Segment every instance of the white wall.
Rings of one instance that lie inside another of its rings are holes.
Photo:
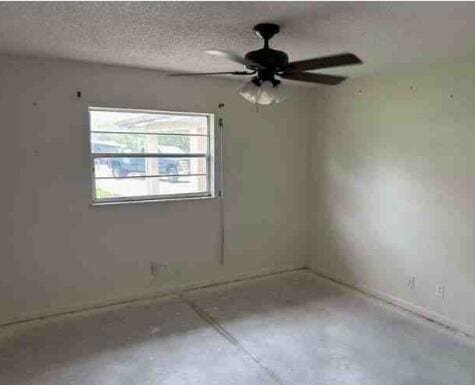
[[[348,82],[337,88],[316,90],[314,95],[312,145],[310,238],[313,269],[385,297],[475,335],[475,149],[475,66],[469,64],[426,69],[420,73],[394,77],[373,77]],[[435,296],[436,288],[440,283],[446,286],[446,299]],[[415,275],[415,289],[409,289],[406,282]]]
[[[2,136],[0,198],[0,232],[0,324],[31,317],[139,297],[168,290],[304,266],[307,228],[312,268],[400,303],[475,335],[475,241],[472,235],[475,224],[475,135],[473,101],[475,94],[475,71],[471,65],[442,67],[411,75],[354,80],[336,88],[292,89],[289,101],[276,107],[263,107],[259,111],[236,95],[237,83],[224,79],[171,79],[156,71],[66,62],[39,61],[2,56],[0,60],[0,109]],[[225,121],[225,179],[226,257],[224,267],[219,262],[219,200],[206,200],[99,207],[90,207],[90,182],[87,134],[87,109],[88,105],[170,110],[217,112],[220,101],[226,104],[221,113]],[[149,262],[169,262],[170,272],[151,278]],[[446,284],[446,299],[438,298],[435,293],[438,284]],[[415,275],[417,287],[409,289],[406,282]],[[82,90],[82,99],[76,98],[76,90]],[[306,184],[309,170],[312,184]]]
[[[292,89],[290,101],[275,107],[262,107],[258,114],[254,106],[242,100],[236,93],[237,83],[224,79],[168,78],[159,72],[79,63],[38,61],[0,56],[0,98],[2,175],[0,181],[1,228],[0,259],[0,324],[36,316],[141,296],[175,288],[303,266],[305,261],[305,201],[309,114],[308,90]],[[220,214],[218,200],[205,200],[98,207],[92,207],[87,136],[87,106],[99,106],[188,111],[217,112],[220,101],[226,105],[222,113],[225,123],[225,212],[226,246],[224,267],[219,264]],[[170,271],[152,279],[149,265],[153,262],[168,262]],[[78,89],[82,92],[82,99],[75,97]]]

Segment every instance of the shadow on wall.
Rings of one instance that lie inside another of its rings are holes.
[[[379,265],[372,263],[372,259],[382,255],[392,260],[391,267],[403,274],[405,258],[412,252],[408,245],[416,246],[411,250],[417,249],[418,232],[413,221],[409,218],[419,210],[411,198],[406,199],[401,195],[410,195],[412,186],[398,176],[396,171],[390,169],[369,171],[363,167],[360,174],[358,170],[348,171],[343,164],[335,159],[326,159],[325,168],[318,179],[319,185],[317,193],[318,209],[314,214],[314,222],[316,245],[313,253],[317,261],[316,270],[342,278],[350,282],[364,281],[369,273],[376,276],[388,274],[388,271],[377,271]],[[323,266],[318,266],[318,261],[323,262]]]
[[[340,278],[344,278],[349,282],[356,282],[358,272],[354,270],[354,262],[352,258],[354,246],[342,232],[342,226],[347,226],[350,230],[355,218],[342,213],[342,209],[338,191],[334,178],[341,184],[351,183],[351,178],[349,173],[345,171],[345,167],[334,160],[330,167],[328,157],[331,155],[326,147],[330,145],[324,130],[317,130],[313,132],[314,137],[312,143],[313,148],[311,165],[310,196],[309,202],[313,206],[310,215],[310,266],[319,272]]]
[[[475,179],[473,171],[475,134],[473,101],[474,83],[466,80],[474,78],[474,68],[471,64],[435,67],[428,71],[411,75],[379,76],[357,79],[332,90],[319,92],[314,99],[311,161],[313,190],[309,236],[312,240],[311,266],[316,270],[340,280],[402,302],[416,310],[465,332],[474,334],[475,307],[471,306],[475,297],[475,266],[473,229],[475,225]]]
[[[318,271],[332,275],[350,283],[367,282],[369,277],[383,288],[396,274],[402,282],[416,270],[415,266],[423,267],[425,257],[439,254],[446,246],[437,235],[437,223],[463,222],[463,218],[452,207],[440,205],[449,202],[446,195],[447,185],[440,181],[440,185],[433,180],[426,179],[414,169],[419,163],[413,159],[406,159],[384,148],[384,144],[379,148],[371,143],[359,143],[355,133],[349,129],[343,134],[319,132],[317,139],[318,150],[314,153],[313,166],[313,203],[316,208],[311,214],[312,234],[312,266]]]

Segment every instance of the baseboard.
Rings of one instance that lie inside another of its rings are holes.
[[[118,306],[149,301],[163,297],[177,295],[185,291],[207,287],[215,285],[224,284],[255,278],[262,277],[305,269],[304,265],[296,265],[294,266],[284,266],[277,268],[271,268],[245,273],[237,274],[233,277],[229,277],[198,281],[170,287],[162,287],[157,289],[146,291],[137,295],[125,297],[109,299],[104,299],[97,301],[77,303],[69,306],[58,307],[41,312],[25,314],[9,319],[0,324],[0,328],[33,322],[56,317],[74,315],[74,314],[91,312]]]
[[[321,269],[310,268],[308,269],[318,276],[327,279],[351,289],[378,299],[404,310],[444,328],[456,333],[461,334],[466,337],[475,338],[475,330],[469,326],[452,320],[438,313],[391,295],[358,283],[350,282],[343,278],[327,272]]]
[[[447,329],[471,338],[475,338],[475,330],[466,325],[454,321],[436,312],[431,311],[425,308],[364,285],[348,281],[343,278],[327,272],[321,269],[310,268],[302,266],[288,266],[275,269],[264,269],[254,272],[239,274],[232,278],[206,280],[148,291],[134,296],[76,304],[44,312],[16,317],[0,325],[1,328],[5,327],[31,323],[56,317],[76,315],[80,313],[86,314],[92,312],[104,310],[106,311],[113,307],[122,306],[156,300],[160,298],[179,294],[186,291],[208,287],[216,285],[231,283],[249,279],[302,270],[308,270],[320,277],[334,282],[345,287],[378,299],[416,315]]]

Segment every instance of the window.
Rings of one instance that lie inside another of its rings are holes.
[[[98,203],[105,202],[139,201],[199,197],[211,197],[214,193],[214,119],[212,114],[180,113],[98,108],[90,108],[90,141],[93,184],[93,201]]]

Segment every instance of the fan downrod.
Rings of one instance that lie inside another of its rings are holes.
[[[256,25],[255,25],[253,29],[256,34],[264,40],[266,45],[267,45],[269,40],[276,34],[280,32],[280,26],[276,24],[272,23],[261,23]]]

